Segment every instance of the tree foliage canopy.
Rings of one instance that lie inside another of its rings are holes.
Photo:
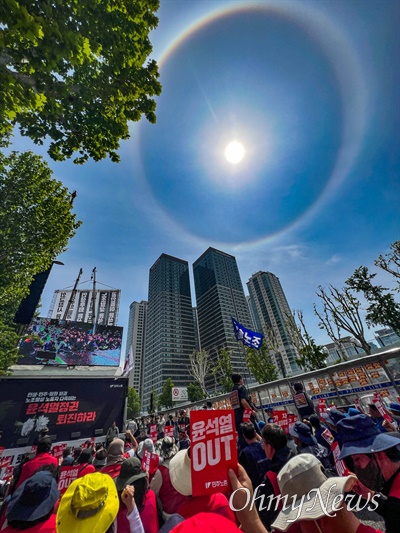
[[[222,348],[218,355],[218,360],[212,371],[215,379],[216,384],[220,385],[223,392],[226,393],[231,391],[233,386],[231,378],[233,371],[231,360],[231,354],[226,348]]]
[[[34,275],[47,269],[58,254],[66,250],[69,239],[73,237],[80,224],[72,210],[72,204],[68,189],[52,177],[52,172],[42,158],[30,152],[19,154],[13,151],[8,157],[0,153],[0,317],[10,324],[20,301],[29,293],[29,287]]]
[[[248,367],[256,379],[260,384],[267,383],[278,379],[279,375],[278,369],[276,367],[273,362],[269,345],[264,336],[262,347],[258,350],[252,348],[246,347],[246,362]]]
[[[10,374],[9,369],[12,365],[16,363],[18,359],[18,350],[17,348],[18,336],[14,329],[5,323],[0,316],[0,376],[8,375]]]
[[[128,387],[127,406],[127,417],[129,418],[133,418],[139,415],[140,414],[140,410],[141,408],[139,395],[134,387]]]
[[[391,244],[389,253],[384,255],[380,255],[377,260],[374,261],[375,265],[379,267],[387,272],[396,278],[397,282],[397,291],[400,291],[400,239]]]
[[[366,320],[368,325],[375,326],[380,324],[391,327],[397,334],[400,334],[400,304],[396,302],[392,293],[385,287],[372,283],[377,273],[370,273],[367,267],[361,266],[355,270],[352,276],[346,281],[346,285],[357,292],[361,292],[368,303],[366,311]]]
[[[295,310],[292,316],[287,317],[286,325],[291,339],[298,352],[299,356],[296,359],[297,364],[304,370],[313,370],[326,367],[326,359],[328,355],[323,346],[317,345],[309,333],[304,322],[303,312],[300,310]]]
[[[188,398],[190,402],[194,402],[199,401],[206,398],[207,397],[202,389],[198,384],[199,383],[189,383],[188,387],[187,388]]]
[[[54,160],[63,161],[78,152],[75,163],[83,163],[90,157],[97,161],[109,155],[112,161],[119,161],[117,151],[121,139],[129,138],[128,121],[138,121],[143,114],[152,124],[156,121],[154,96],[161,93],[157,63],[153,60],[146,61],[152,49],[148,34],[159,24],[155,14],[159,6],[159,0],[83,0],[72,2],[61,0],[52,1],[4,0],[0,12],[0,69],[2,84],[0,95],[0,138],[9,137],[15,124],[19,124],[21,134],[29,137],[37,144],[42,144],[45,137],[51,138],[49,154]]]
[[[321,285],[317,294],[323,307],[322,312],[320,312],[314,303],[314,311],[320,320],[319,327],[325,330],[335,343],[340,345],[342,341],[340,331],[342,330],[347,332],[357,340],[367,355],[371,355],[371,347],[366,339],[364,327],[360,312],[361,308],[361,303],[354,295],[351,289],[347,286],[340,290],[332,286],[329,287],[329,291],[325,290]],[[335,335],[332,325],[334,324],[337,332]]]
[[[158,398],[158,405],[161,409],[161,407],[169,408],[173,407],[172,394],[172,390],[174,387],[174,385],[171,378],[167,378],[164,382],[162,392]]]

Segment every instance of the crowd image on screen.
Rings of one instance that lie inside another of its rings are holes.
[[[38,350],[49,352],[55,352],[61,355],[84,355],[97,351],[120,350],[122,341],[122,336],[121,329],[113,327],[101,326],[97,326],[95,332],[92,325],[70,322],[66,322],[62,324],[55,320],[46,320],[44,324],[39,325],[34,323],[30,326],[27,337],[22,342],[20,346],[20,354],[27,357],[34,356]]]
[[[235,403],[235,421],[238,425],[237,438],[238,463],[235,471],[229,470],[229,486],[215,493],[194,497],[191,464],[191,432],[190,412],[184,410],[165,413],[157,413],[130,419],[120,429],[114,421],[109,428],[105,428],[102,442],[87,441],[80,446],[65,448],[62,457],[56,459],[52,454],[52,441],[43,434],[34,455],[23,456],[13,476],[0,511],[0,531],[11,533],[23,529],[27,532],[64,533],[76,532],[91,533],[183,533],[200,531],[206,533],[264,533],[268,532],[313,533],[399,533],[398,520],[400,513],[400,438],[398,423],[400,419],[400,404],[391,403],[386,412],[393,416],[392,421],[352,408],[330,407],[319,417],[317,406],[307,403],[310,420],[298,410],[298,421],[285,429],[273,421],[275,410],[254,404],[239,375],[235,374],[232,381],[232,390],[238,392],[239,403]],[[65,475],[65,469],[74,469],[76,475],[65,491],[59,481]],[[202,409],[211,420],[221,406],[207,402]],[[334,449],[338,446],[338,453],[332,455],[330,447],[320,444],[325,437]],[[357,505],[362,502],[369,514],[360,515]],[[251,418],[243,420],[244,410],[251,409]],[[29,503],[34,496],[35,506]]]

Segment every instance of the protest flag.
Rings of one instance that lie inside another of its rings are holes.
[[[234,329],[236,339],[237,341],[241,340],[244,345],[258,350],[261,348],[263,339],[264,336],[260,333],[255,332],[245,327],[237,321],[232,317],[232,322]]]
[[[123,371],[123,376],[127,376],[132,369],[133,371],[134,366],[133,349],[131,344],[128,356],[126,359]]]

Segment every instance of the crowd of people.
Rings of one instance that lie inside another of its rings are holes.
[[[105,446],[65,449],[61,462],[52,456],[50,437],[43,436],[37,446],[36,454],[16,469],[11,490],[0,511],[0,530],[9,533],[24,530],[28,533],[116,533],[183,533],[200,531],[204,533],[265,533],[270,531],[296,533],[399,533],[400,499],[400,435],[393,426],[380,419],[371,407],[368,415],[354,408],[346,409],[330,408],[319,418],[313,404],[305,396],[299,399],[304,412],[298,409],[300,417],[287,434],[279,425],[273,423],[270,410],[260,425],[258,409],[252,404],[240,375],[233,375],[233,401],[237,434],[238,458],[237,468],[228,470],[229,484],[227,491],[193,497],[191,467],[190,416],[184,411],[166,416],[157,414],[128,421],[123,440],[115,423],[110,428]],[[59,467],[76,465],[77,477],[61,496],[58,488]],[[361,523],[355,511],[363,508],[377,512],[382,518],[382,530]],[[400,404],[391,404],[391,414],[400,414]],[[244,410],[251,410],[250,421],[243,422]],[[343,460],[345,471],[339,471],[338,462]],[[339,452],[335,455],[333,444],[337,443]],[[214,409],[209,402],[203,409]],[[295,394],[302,394],[298,386]]]
[[[113,327],[97,326],[96,333],[91,329],[87,329],[86,324],[79,325],[79,323],[73,322],[67,322],[61,326],[57,321],[47,319],[45,324],[34,324],[30,327],[32,336],[25,337],[20,346],[20,354],[26,357],[31,357],[35,356],[37,350],[55,352],[66,355],[71,354],[82,354],[95,352],[97,350],[118,350],[121,348],[122,336],[122,330]]]

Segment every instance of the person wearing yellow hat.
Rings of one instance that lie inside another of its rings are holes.
[[[75,480],[69,487],[63,496],[60,502],[57,514],[56,523],[56,533],[106,533],[115,520],[119,507],[119,501],[117,492],[114,481],[109,475],[96,472]]]

